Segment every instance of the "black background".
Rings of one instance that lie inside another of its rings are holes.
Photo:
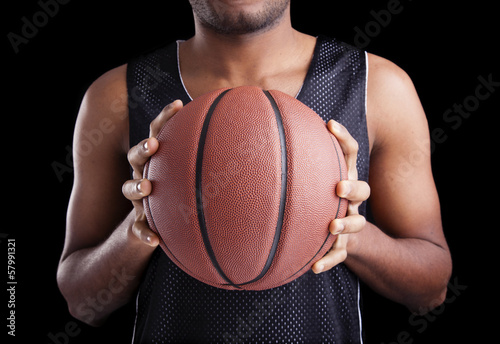
[[[103,328],[94,329],[72,318],[56,285],[56,270],[65,234],[65,214],[73,177],[69,152],[77,113],[84,92],[93,81],[109,69],[125,63],[133,56],[176,39],[187,39],[193,34],[192,15],[187,1],[72,1],[61,5],[52,16],[39,16],[40,26],[35,34],[15,52],[8,38],[10,32],[22,35],[23,17],[33,23],[33,15],[43,9],[36,0],[3,3],[2,18],[2,108],[3,148],[2,177],[5,202],[0,240],[1,315],[0,335],[13,343],[29,337],[32,343],[129,343],[133,325],[133,305],[116,313]],[[499,156],[496,145],[500,87],[495,88],[489,98],[474,103],[474,94],[480,77],[500,81],[498,42],[499,26],[494,3],[483,0],[465,2],[400,0],[399,11],[380,25],[374,16],[396,0],[348,1],[341,2],[292,0],[292,19],[295,29],[314,35],[325,34],[355,45],[355,26],[372,36],[365,49],[395,62],[411,76],[427,114],[430,130],[440,130],[442,139],[435,143],[432,155],[433,169],[441,201],[444,228],[454,259],[453,284],[445,304],[425,317],[412,318],[406,309],[364,290],[366,343],[408,343],[486,342],[497,336],[498,302],[496,245],[498,226],[496,212],[498,186],[496,161]],[[16,239],[16,338],[7,336],[7,239]],[[475,109],[459,123],[446,121],[445,111],[465,102]]]

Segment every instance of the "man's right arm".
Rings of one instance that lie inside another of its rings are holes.
[[[86,93],[81,106],[75,128],[73,147],[74,171],[74,184],[68,208],[65,244],[58,269],[57,279],[60,290],[67,301],[70,312],[75,318],[94,326],[100,326],[112,312],[127,303],[135,292],[149,260],[159,241],[147,225],[142,206],[142,198],[148,195],[151,189],[149,181],[142,179],[142,169],[145,163],[156,150],[158,144],[155,138],[146,139],[129,151],[127,94],[126,83],[126,66],[121,66],[105,74],[93,83]],[[163,111],[156,122],[157,128],[182,106],[178,104]],[[134,179],[130,180],[130,166],[134,171]],[[101,301],[106,293],[106,302]]]

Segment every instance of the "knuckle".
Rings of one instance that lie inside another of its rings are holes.
[[[139,180],[135,179],[133,180],[129,180],[125,182],[122,186],[122,192],[125,197],[130,200],[133,201],[139,200],[144,197],[141,184],[143,180]]]
[[[344,233],[357,233],[361,231],[365,226],[366,224],[366,220],[364,216],[357,214],[351,216],[350,220],[347,226],[349,230],[344,231]]]
[[[344,262],[347,258],[347,251],[344,249],[342,250],[338,253],[339,263]]]
[[[131,180],[127,181],[122,185],[122,193],[127,199],[131,200],[132,198],[131,192],[132,194],[131,185]]]
[[[122,189],[121,190],[123,195],[127,198],[128,198],[127,195],[127,189],[126,191],[127,186],[127,182],[126,182],[122,185]]]
[[[366,192],[366,199],[368,199],[371,195],[371,188],[369,184],[365,182]]]
[[[142,170],[144,165],[148,158],[146,145],[147,139],[142,141],[135,146],[130,149],[127,154],[127,158],[129,163],[134,170],[134,173],[142,175],[143,174],[138,172]]]
[[[145,139],[134,146],[130,149],[129,150],[127,154],[127,158],[130,164],[135,163],[136,163],[136,160],[141,156],[144,151],[144,146],[147,141],[147,139]]]
[[[129,162],[129,164],[130,162],[131,164],[134,159],[135,151],[135,146],[130,149],[129,150],[127,154],[127,158]]]
[[[331,251],[330,250],[330,255],[327,260],[325,266],[329,269],[330,269],[339,264],[345,261],[347,257],[347,251],[344,249],[335,249]]]
[[[142,228],[141,230],[142,225],[141,221],[139,221],[136,219],[132,226],[132,232],[136,237],[140,239],[141,238]]]
[[[349,139],[349,147],[352,153],[357,153],[359,149],[359,143],[353,138],[352,137],[350,141]]]
[[[367,222],[365,217],[361,215],[359,215],[359,231],[361,231],[365,226]]]
[[[154,120],[150,123],[149,128],[150,133],[153,133],[154,132],[157,125],[156,124],[157,119]]]

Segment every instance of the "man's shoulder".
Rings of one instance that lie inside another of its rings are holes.
[[[123,110],[123,102],[127,100],[127,76],[126,78],[127,70],[127,64],[123,64],[106,72],[93,81],[85,93],[84,100],[90,101],[94,103],[109,106],[110,110],[115,112]]]
[[[76,127],[76,131],[92,132],[92,130],[100,130],[108,133],[105,137],[110,139],[115,135],[120,142],[124,141],[125,133],[127,129],[128,107],[128,102],[126,76],[127,65],[123,64],[106,72],[96,79],[88,88],[82,100],[78,116]],[[104,127],[109,129],[103,129]]]
[[[105,72],[94,81],[88,89],[97,89],[100,91],[105,91],[108,87],[113,86],[118,86],[123,84],[126,80],[126,76],[127,68],[128,64],[123,64]]]
[[[367,117],[372,140],[377,141],[385,141],[388,136],[398,137],[402,134],[413,128],[425,128],[426,118],[416,90],[410,76],[400,67],[391,61],[382,57],[372,54],[368,54],[367,104]]]
[[[387,84],[386,83],[411,82],[410,78],[406,72],[400,67],[393,62],[387,59],[377,55],[371,53],[367,53],[368,59],[368,79],[375,82]]]

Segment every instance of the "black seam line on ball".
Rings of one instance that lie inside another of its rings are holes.
[[[284,280],[288,280],[292,278],[298,273],[301,271],[313,261],[317,256],[323,248],[324,246],[328,241],[332,234],[329,231],[325,239],[325,240],[318,250],[314,255],[303,267],[286,279]],[[330,136],[336,155],[339,167],[339,179],[342,180],[342,169],[341,162],[338,150],[333,137],[331,136]],[[338,215],[340,210],[341,202],[342,198],[339,197],[339,200],[336,213],[335,218],[338,218]]]
[[[204,148],[209,124],[212,116],[218,104],[225,94],[232,89],[228,89],[220,94],[212,103],[206,115],[200,135],[196,164],[196,192],[197,210],[199,225],[205,248],[214,267],[220,276],[232,286],[241,290],[241,288],[229,279],[222,269],[218,262],[209,239],[203,207],[202,180],[202,172]]]
[[[314,255],[303,267],[293,274],[286,279],[284,280],[289,280],[293,278],[295,275],[301,271],[312,262],[321,251],[326,243],[327,243],[332,234],[329,231],[323,243],[320,247],[319,249]],[[331,136],[330,136],[336,155],[337,160],[339,168],[339,180],[343,180],[342,177],[342,169],[341,162],[338,150],[333,137]],[[339,200],[336,213],[335,218],[338,218],[339,213],[341,205],[342,198],[339,197]]]
[[[263,91],[270,102],[275,115],[280,142],[281,158],[281,189],[279,209],[278,217],[272,246],[266,262],[260,274],[255,278],[247,282],[239,284],[240,286],[255,282],[263,278],[268,271],[273,261],[276,254],[277,248],[281,235],[284,217],[284,213],[286,201],[287,177],[287,151],[284,127],[281,113],[275,100],[269,91]]]
[[[328,233],[323,243],[318,250],[313,256],[303,267],[298,270],[293,274],[287,278],[282,281],[290,280],[296,275],[300,272],[312,262],[318,255],[324,247],[324,246],[328,241],[330,237],[333,234],[329,233]]]
[[[339,165],[339,181],[343,181],[342,170],[341,162],[338,150],[333,137],[330,136],[333,145],[336,153],[338,165]],[[336,213],[335,218],[336,220],[338,217],[341,206],[342,199],[340,196],[339,199]]]

